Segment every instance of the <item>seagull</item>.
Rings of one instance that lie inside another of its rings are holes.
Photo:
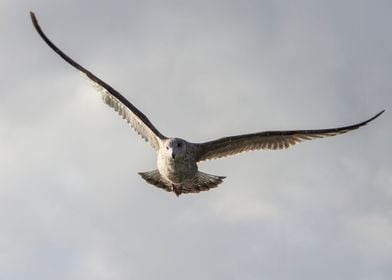
[[[198,170],[198,162],[206,160],[216,159],[251,151],[262,150],[272,150],[285,149],[303,141],[339,135],[359,128],[379,117],[385,110],[381,111],[369,119],[352,125],[334,128],[306,130],[266,131],[220,138],[215,140],[202,143],[193,143],[177,137],[166,137],[153,125],[147,117],[119,92],[68,56],[53,43],[49,39],[42,30],[34,13],[30,12],[33,25],[40,36],[50,48],[68,63],[88,77],[102,95],[103,101],[112,108],[145,140],[150,143],[157,153],[157,169],[151,171],[138,173],[144,180],[153,185],[169,192],[174,192],[177,196],[189,193],[197,193],[214,188],[223,182],[224,176],[211,175]]]

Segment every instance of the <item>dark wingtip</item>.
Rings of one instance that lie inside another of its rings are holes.
[[[383,110],[378,113],[367,121],[365,122],[367,123],[377,118],[386,111],[385,110],[384,108]]]
[[[30,16],[32,21],[34,25],[37,24],[37,20],[34,12],[30,11]]]
[[[38,32],[41,33],[42,31],[40,29],[37,18],[36,17],[34,12],[30,11],[30,15],[33,25]]]

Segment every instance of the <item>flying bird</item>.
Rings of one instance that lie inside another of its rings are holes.
[[[196,193],[214,188],[223,182],[224,176],[218,176],[205,173],[198,170],[198,162],[206,160],[216,159],[251,151],[285,149],[303,141],[343,134],[365,125],[380,116],[384,110],[367,120],[362,122],[347,126],[325,129],[303,130],[271,131],[266,131],[248,134],[225,137],[202,143],[193,143],[177,137],[166,137],[155,127],[147,117],[119,92],[68,56],[49,40],[40,27],[34,13],[30,12],[32,22],[36,30],[49,47],[67,62],[87,76],[94,84],[102,95],[103,101],[119,113],[140,136],[150,143],[157,153],[157,169],[151,171],[139,173],[141,177],[149,183],[170,192],[174,192],[178,196],[185,193]]]

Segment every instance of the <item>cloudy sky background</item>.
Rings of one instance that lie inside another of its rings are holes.
[[[0,65],[0,279],[191,279],[392,279],[392,130],[390,124],[392,120],[392,72],[391,1],[47,1],[0,1]],[[221,160],[202,163],[200,169],[209,173],[228,176],[219,188],[195,195],[176,196],[149,185],[138,176],[137,172],[155,169],[155,152],[134,133],[101,99],[87,81],[46,46],[33,29],[28,12],[35,11],[41,25],[50,38],[67,53],[113,86],[138,106],[165,135],[181,137],[196,143],[228,135],[274,129],[304,129],[333,127],[362,121],[384,108],[387,112],[367,127],[342,136],[300,144],[286,151],[250,153]]]

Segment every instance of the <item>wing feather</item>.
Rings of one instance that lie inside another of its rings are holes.
[[[308,130],[271,131],[261,132],[257,133],[233,136],[226,137],[207,142],[194,144],[194,154],[196,161],[200,161],[219,158],[237,154],[244,152],[269,149],[270,150],[285,149],[303,141],[334,136],[346,133],[365,125],[379,116],[384,112],[384,110],[367,120],[353,125],[342,127],[326,129]]]
[[[60,50],[57,46],[52,43],[44,33],[39,25],[34,13],[30,12],[31,17],[34,27],[41,37],[47,44],[54,51],[67,62],[80,71],[85,74],[98,90],[101,92],[103,101],[109,106],[111,107],[122,116],[138,134],[152,145],[155,150],[159,149],[160,140],[166,139],[166,137],[159,132],[144,114],[123,96],[109,85],[100,79],[84,67],[80,65],[67,55]]]

